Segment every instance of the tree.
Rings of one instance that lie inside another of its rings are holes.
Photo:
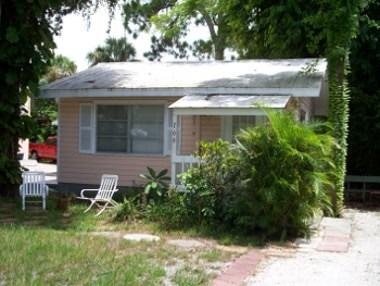
[[[54,99],[47,99],[41,98],[36,93],[32,97],[31,117],[36,126],[33,131],[30,137],[31,140],[45,141],[49,135],[55,135],[56,129],[52,122],[57,121],[57,116],[58,110],[56,102]],[[69,76],[75,73],[77,68],[74,62],[67,58],[61,55],[56,55],[51,61],[46,73],[42,77],[40,81],[40,85],[44,85],[64,77]]]
[[[59,33],[63,16],[76,10],[81,10],[88,14],[93,4],[92,0],[41,0],[37,1],[21,0],[0,0],[0,116],[1,120],[0,125],[0,194],[4,195],[9,194],[15,195],[20,178],[20,166],[17,160],[18,142],[19,138],[25,138],[30,135],[31,127],[31,119],[21,113],[20,108],[30,93],[35,94],[38,89],[40,76],[44,73],[53,54],[54,44],[53,36]],[[98,0],[95,4],[108,3],[111,11],[115,6],[118,0]]]
[[[173,0],[155,0],[147,1],[133,0],[124,5],[125,25],[127,31],[137,37],[139,32],[144,31],[148,31],[153,25],[160,33],[160,37],[152,36],[151,41],[151,51],[146,53],[145,56],[152,60],[161,58],[161,53],[166,52],[172,54],[176,57],[183,58],[187,57],[189,52],[201,59],[213,57],[218,60],[224,59],[224,53],[225,49],[232,46],[229,37],[231,30],[227,22],[227,15],[224,9],[223,0],[185,0],[181,1]],[[188,33],[189,27],[193,22],[196,25],[202,25],[207,27],[210,35],[208,40],[199,39],[189,44],[185,39]],[[132,28],[137,26],[137,30]]]
[[[380,145],[374,142],[380,142],[380,83],[378,79],[380,72],[380,1],[370,1],[369,5],[361,14],[359,24],[359,31],[358,35],[352,42],[350,54],[350,72],[348,76],[348,81],[351,92],[350,109],[350,120],[348,140],[348,144],[347,173],[357,175],[380,175],[380,166],[379,162],[380,154]]]
[[[123,37],[119,39],[109,37],[111,38],[106,39],[104,46],[100,46],[96,48],[93,52],[90,52],[87,56],[88,61],[91,63],[91,67],[101,62],[122,62],[131,60],[135,57],[136,53],[135,48],[131,44],[127,42],[127,38]]]
[[[358,15],[365,2],[364,0],[344,0],[280,1],[248,0],[244,6],[237,0],[230,0],[225,7],[228,11],[230,25],[235,29],[234,39],[242,56],[281,57],[323,56],[327,58],[328,64],[329,96],[329,113],[328,118],[333,128],[333,134],[341,148],[336,148],[334,154],[334,161],[336,165],[335,194],[334,206],[335,214],[339,214],[342,209],[343,203],[344,179],[346,163],[348,116],[348,91],[346,78],[348,62],[348,54],[352,38],[356,35],[358,28]]]

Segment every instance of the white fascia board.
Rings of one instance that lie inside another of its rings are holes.
[[[265,112],[263,110],[256,108],[216,108],[212,109],[208,108],[209,109],[201,108],[185,108],[181,109],[174,109],[173,112],[175,116],[178,115],[203,115],[218,116],[247,115],[255,115],[259,116],[261,115],[265,115]]]
[[[67,89],[63,90],[53,89],[41,89],[40,92],[41,97],[46,98],[63,98],[110,97],[171,97],[171,96],[175,97],[189,95],[229,94],[259,94],[263,95],[278,94],[290,95],[294,97],[320,97],[320,88],[243,88],[235,88],[231,87],[223,88],[218,87],[214,88],[197,87],[195,88],[130,88],[108,89]]]

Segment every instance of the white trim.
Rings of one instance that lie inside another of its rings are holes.
[[[58,121],[57,128],[57,146],[56,151],[57,149],[56,157],[57,155],[56,162],[56,174],[57,174],[56,178],[56,182],[57,184],[59,183],[60,173],[60,169],[61,169],[60,165],[60,161],[61,147],[60,149],[61,143],[61,129],[60,125],[61,119],[61,103],[59,99],[56,99],[57,107],[57,112],[58,116],[57,117]],[[79,137],[78,140],[79,142]]]
[[[258,108],[205,108],[183,108],[179,109],[174,109],[174,113],[172,114],[181,115],[216,115],[220,116],[241,115],[265,115],[265,112]]]
[[[169,143],[170,139],[169,137],[170,135],[169,116],[168,102],[167,101],[164,105],[164,120],[163,125],[164,123],[163,138],[163,155],[169,155],[170,153]]]
[[[228,94],[232,94],[253,95],[258,94],[262,95],[269,94],[267,95],[273,94],[290,95],[296,97],[319,97],[322,83],[320,82],[318,86],[306,88],[254,88],[250,87],[245,88],[233,87],[189,87],[177,88],[173,87],[163,88],[120,88],[98,89],[41,89],[40,94],[42,98],[65,98],[88,97],[153,97],[179,97],[193,94],[191,95]]]
[[[228,141],[231,142],[232,140],[232,116],[222,116],[221,125],[222,123],[221,131],[221,135],[223,139]]]
[[[95,147],[94,138],[95,129],[94,124],[94,105],[91,103],[81,103],[79,106],[79,129],[78,127],[79,135],[78,141],[79,145],[79,153],[94,153],[94,145]],[[91,117],[90,122],[90,126],[86,126],[86,127],[81,126],[82,118],[82,107],[84,107],[85,106],[90,107]],[[91,138],[90,139],[90,149],[86,150],[82,149],[81,134],[82,130],[89,130]]]

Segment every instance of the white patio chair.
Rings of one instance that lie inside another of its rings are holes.
[[[98,216],[110,205],[113,207],[117,206],[117,204],[112,198],[114,193],[118,191],[117,187],[118,179],[118,175],[109,175],[106,174],[102,175],[100,187],[97,189],[81,189],[80,197],[76,197],[79,199],[90,200],[90,205],[84,212],[89,211],[93,205],[95,205],[102,209],[95,215]],[[86,192],[96,192],[95,197],[88,197],[83,194]]]
[[[45,182],[45,174],[42,172],[23,172],[22,177],[23,181],[19,188],[20,192],[20,196],[22,197],[22,210],[25,210],[26,199],[29,198],[42,197],[42,207],[45,211],[46,207],[46,198],[48,194],[49,189]]]

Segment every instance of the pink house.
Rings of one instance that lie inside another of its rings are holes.
[[[41,93],[44,98],[56,98],[59,106],[58,165],[57,181],[61,185],[69,186],[78,185],[98,184],[102,173],[119,174],[121,186],[131,186],[141,184],[138,174],[145,173],[147,165],[157,170],[166,168],[170,170],[173,184],[176,183],[176,176],[197,161],[192,155],[196,151],[199,140],[213,140],[219,138],[232,140],[235,133],[244,127],[261,123],[266,120],[260,106],[279,110],[284,109],[292,110],[300,120],[308,120],[314,117],[327,115],[326,61],[322,59],[290,59],[288,60],[261,60],[202,62],[143,62],[103,63],[43,87]]]

